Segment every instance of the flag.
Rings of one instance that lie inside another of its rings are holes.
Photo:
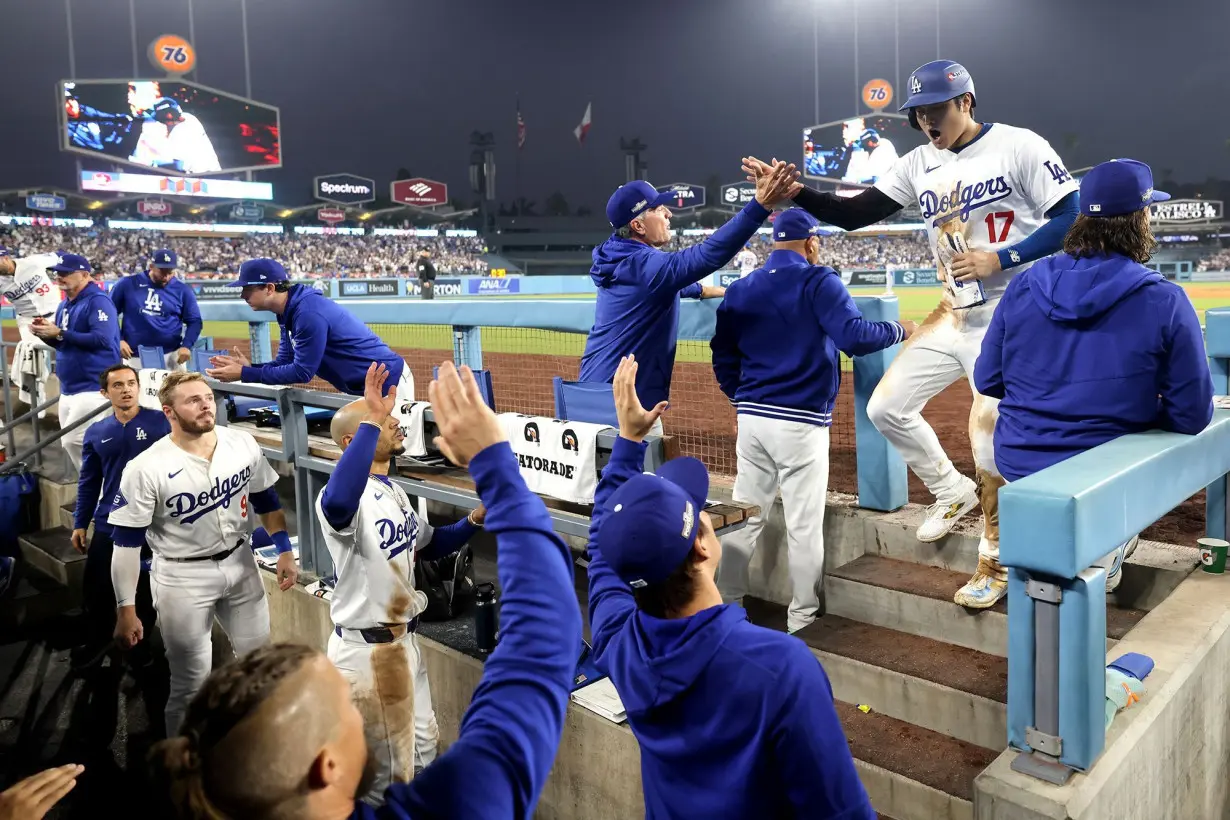
[[[526,128],[518,103],[517,112],[517,147],[519,150],[523,148],[526,138]]]
[[[591,126],[591,115],[592,103],[589,103],[579,125],[574,129],[574,133],[579,143],[583,145],[586,136]]]

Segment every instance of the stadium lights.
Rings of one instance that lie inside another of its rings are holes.
[[[190,210],[190,213],[195,215],[202,213],[204,209],[200,207],[195,207]]]
[[[97,200],[90,203],[87,207],[90,210],[97,210],[103,208],[105,203]]]
[[[361,214],[359,218],[360,220],[365,221],[370,219],[372,215],[370,212],[366,212]]]
[[[287,218],[291,216],[293,212],[291,209],[284,209],[278,213],[279,218]]]

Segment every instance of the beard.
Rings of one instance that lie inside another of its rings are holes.
[[[182,430],[187,433],[198,435],[207,433],[213,431],[216,425],[216,418],[210,417],[206,420],[198,421],[180,416],[177,412],[172,409],[172,413]]]
[[[400,456],[405,454],[406,449],[404,443],[399,442],[392,447],[389,452],[390,456]]]

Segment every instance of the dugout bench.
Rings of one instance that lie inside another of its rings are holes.
[[[208,381],[218,403],[217,422],[251,433],[268,459],[293,465],[300,564],[303,570],[320,578],[333,575],[333,566],[315,514],[315,502],[342,453],[329,436],[310,433],[306,413],[312,408],[339,409],[355,400],[355,396],[299,388]],[[409,495],[467,510],[477,508],[479,501],[468,471],[446,464],[435,468],[405,457],[398,459],[396,475],[390,477]],[[592,506],[543,497],[557,533],[584,539],[588,536]],[[229,395],[265,400],[275,405],[282,422],[282,428],[261,427],[250,421],[228,421],[226,406]],[[724,535],[744,527],[749,518],[760,511],[756,506],[732,503],[711,503],[706,507],[718,535]],[[653,471],[672,455],[669,437],[649,436],[644,469]],[[598,435],[596,465],[599,472],[608,464],[617,432],[609,429]],[[425,439],[429,457],[439,456],[432,442],[438,431],[431,408],[424,413]]]

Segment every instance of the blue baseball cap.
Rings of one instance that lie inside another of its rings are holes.
[[[779,213],[772,224],[772,235],[775,242],[783,242],[804,240],[821,233],[821,226],[818,220],[802,208],[795,207]]]
[[[256,258],[244,262],[241,267],[238,280],[228,284],[232,287],[242,287],[252,285],[262,285],[288,281],[289,277],[282,264],[272,258]]]
[[[1154,190],[1151,169],[1147,164],[1132,159],[1116,159],[1097,165],[1086,174],[1080,182],[1079,201],[1081,213],[1091,217],[1106,217],[1129,214],[1147,207],[1152,203],[1169,200],[1171,196],[1167,193]]]
[[[170,249],[160,249],[155,251],[152,257],[151,266],[159,268],[176,268],[178,265],[178,259],[176,253]]]
[[[5,257],[10,255],[10,253],[6,247],[0,245],[0,257]]]
[[[87,259],[83,256],[75,254],[59,252],[60,263],[47,268],[61,274],[67,274],[77,272],[85,272],[90,273],[92,269]]]
[[[673,193],[669,191],[660,193],[646,181],[637,180],[625,184],[616,189],[609,199],[606,208],[606,214],[611,227],[617,229],[628,224],[643,212],[668,203],[674,199]]]
[[[700,513],[705,507],[709,485],[709,474],[703,463],[693,457],[680,457],[667,462],[654,474],[643,474],[631,478],[615,492],[607,502],[607,514],[597,534],[597,546],[618,577],[634,588],[638,588],[663,582],[683,563],[692,548],[700,523]]]

